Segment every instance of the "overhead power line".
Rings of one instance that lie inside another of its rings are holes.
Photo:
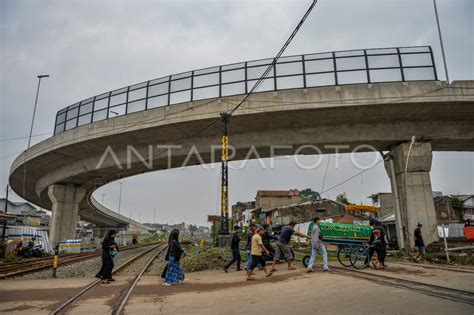
[[[0,142],[12,141],[17,140],[27,139],[30,137],[28,136],[24,136],[20,137],[12,138],[0,139]],[[47,135],[51,135],[52,133],[53,132],[49,132],[47,133],[37,134],[30,136],[33,137],[38,137]]]
[[[238,105],[233,109],[227,112],[227,114],[232,115],[251,95],[255,92],[265,79],[273,68],[274,68],[278,60],[282,55],[293,39],[313,9],[317,2],[317,0],[314,0],[298,24],[280,50],[275,57],[272,62],[267,68],[260,78],[256,82],[252,88]]]
[[[381,159],[375,164],[369,168],[365,169],[360,172],[359,172],[352,176],[325,190],[320,193],[321,194],[325,193],[333,189],[338,187],[351,180],[358,177],[360,175],[372,169],[383,161],[383,159]]]

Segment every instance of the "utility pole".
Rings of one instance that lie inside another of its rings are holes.
[[[229,156],[228,151],[228,126],[230,119],[230,115],[224,112],[220,114],[221,116],[221,126],[222,130],[221,147],[221,226],[220,231],[219,242],[221,247],[228,245],[229,231],[228,220],[229,222],[228,214],[229,202],[228,179],[228,160]]]
[[[120,186],[119,201],[118,210],[118,214],[120,214],[121,207],[122,193],[122,189],[123,183],[121,182],[119,182]]]
[[[47,78],[50,76],[48,75],[38,75],[38,82],[37,91],[36,95],[34,108],[33,113],[32,121],[31,123],[27,149],[31,148],[30,147],[33,129],[34,122],[37,105],[40,87],[41,79],[43,78]]]
[[[446,78],[449,87],[450,84],[450,81],[448,71],[445,52],[440,24],[439,19],[437,7],[436,0],[433,0],[433,4],[435,13],[436,20],[438,32],[440,43],[442,54],[445,72]]]
[[[8,204],[9,192],[10,188],[8,184],[7,183],[6,192],[6,197],[4,209],[5,214],[7,213],[8,209]]]
[[[7,185],[6,190],[6,194],[4,210],[5,214],[7,214],[8,208],[8,204],[9,192],[10,188],[8,184]],[[5,236],[6,234],[7,223],[7,219],[6,217],[3,223],[2,240],[2,245],[4,245]]]
[[[31,123],[29,136],[28,140],[28,144],[26,149],[24,152],[24,156],[23,177],[23,196],[27,195],[26,194],[26,180],[27,174],[26,176],[27,170],[26,166],[27,158],[27,152],[30,147],[31,143],[32,134],[33,130],[35,117],[37,106],[39,93],[40,89],[41,79],[44,78],[49,78],[49,75],[38,75],[38,82],[36,96],[34,106],[33,114]]]

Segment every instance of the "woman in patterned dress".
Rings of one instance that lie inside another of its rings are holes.
[[[164,277],[164,285],[178,284],[185,280],[185,276],[180,264],[180,259],[184,252],[179,243],[178,238],[179,234],[179,230],[175,229],[170,232],[168,244],[168,250],[165,258],[168,262],[163,273]]]

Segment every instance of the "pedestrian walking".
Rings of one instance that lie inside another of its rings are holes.
[[[271,245],[271,241],[274,240],[278,240],[278,237],[274,236],[271,232],[271,228],[269,224],[265,224],[263,225],[264,231],[264,235],[263,233],[262,240],[264,245],[270,253],[270,256],[273,258],[275,254],[275,248]]]
[[[311,232],[311,255],[309,263],[307,268],[308,268],[307,272],[313,272],[313,267],[317,258],[318,250],[321,254],[323,258],[323,271],[329,271],[328,263],[328,259],[327,252],[325,246],[322,242],[322,238],[323,238],[320,227],[320,217],[316,217],[312,220],[314,223]]]
[[[118,246],[113,238],[117,235],[117,231],[112,229],[107,233],[102,242],[102,265],[100,271],[96,275],[97,278],[101,279],[103,284],[107,284],[111,281],[116,281],[112,277],[112,271],[115,265],[114,258],[118,251]]]
[[[232,260],[226,264],[225,263],[224,270],[227,273],[230,266],[236,262],[237,263],[237,267],[236,271],[241,271],[241,258],[239,245],[240,243],[240,239],[239,234],[240,236],[241,228],[238,226],[234,226],[234,231],[232,236],[231,243]]]
[[[294,259],[294,255],[290,245],[291,238],[294,234],[296,236],[310,238],[305,234],[301,233],[294,230],[295,224],[294,222],[290,222],[287,226],[283,228],[280,235],[278,239],[275,255],[273,259],[272,267],[272,271],[276,271],[276,262],[283,258],[287,260],[288,270],[295,270],[296,268],[291,264]]]
[[[162,274],[164,281],[163,285],[168,286],[172,284],[179,284],[185,280],[185,276],[180,264],[180,260],[184,252],[179,243],[178,236],[179,238],[179,230],[175,229],[171,231],[168,242],[168,246],[167,253],[165,259],[167,262],[165,269]]]
[[[382,269],[386,267],[385,263],[386,249],[386,236],[385,231],[378,221],[372,219],[368,222],[372,228],[372,232],[369,241],[369,253],[365,261],[367,265],[372,261],[374,268],[378,268]],[[372,259],[374,253],[377,253],[377,259],[375,260]]]
[[[254,280],[256,279],[252,277],[253,271],[258,264],[262,264],[262,268],[265,273],[266,277],[272,276],[273,271],[268,272],[264,261],[262,256],[262,252],[265,252],[268,256],[269,252],[265,247],[262,240],[262,236],[264,232],[263,228],[259,227],[256,232],[252,237],[251,242],[251,250],[252,262],[250,267],[247,273],[247,281]]]
[[[255,224],[251,223],[248,230],[246,235],[247,239],[246,248],[246,254],[247,258],[246,265],[246,271],[248,271],[249,270],[252,263],[251,248],[251,241],[253,236],[256,232],[257,227],[256,226]],[[262,266],[258,264],[259,270],[261,270]]]
[[[416,257],[415,258],[415,259],[420,261],[421,262],[425,262],[426,258],[426,249],[421,231],[422,225],[423,224],[419,223],[418,222],[417,227],[414,231],[414,243],[417,248],[418,252]]]

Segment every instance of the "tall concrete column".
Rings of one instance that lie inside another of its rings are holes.
[[[403,230],[411,247],[415,246],[414,245],[413,233],[418,223],[423,223],[422,234],[426,245],[438,240],[437,227],[437,222],[431,185],[430,174],[432,159],[432,151],[430,143],[417,143],[415,142],[412,147],[407,164],[407,159],[410,146],[410,143],[404,143],[392,148],[390,155],[392,156],[396,183],[400,202],[401,221],[403,226]],[[392,175],[391,172],[390,162],[386,160],[385,167],[390,179]],[[391,180],[392,192],[394,191],[393,182]],[[397,231],[399,227],[397,223]]]
[[[48,195],[52,203],[52,216],[50,226],[49,236],[51,245],[67,239],[74,239],[76,236],[76,228],[79,216],[78,217],[79,203],[84,197],[86,193],[85,189],[82,187],[76,187],[71,184],[62,185],[58,184],[53,184],[48,187]]]

